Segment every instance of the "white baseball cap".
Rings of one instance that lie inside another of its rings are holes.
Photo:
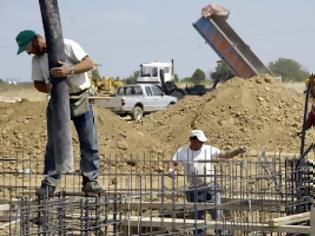
[[[207,138],[202,130],[191,130],[190,137],[190,138],[195,137],[201,142],[205,142],[208,141],[208,138]]]

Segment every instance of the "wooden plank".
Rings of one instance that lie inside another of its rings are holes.
[[[108,96],[89,96],[89,99],[93,100],[91,99],[98,100],[106,100],[112,98]]]
[[[107,100],[111,97],[107,96],[89,96],[88,99],[91,100]],[[79,96],[71,96],[71,99],[78,99],[81,97]]]
[[[12,225],[13,225],[20,222],[20,219],[17,219],[10,222],[8,222],[1,224],[0,225],[0,230],[4,229],[9,226]]]
[[[152,217],[132,216],[124,216],[122,220],[122,224],[125,225],[133,226],[150,227],[158,227],[173,228],[174,225],[177,228],[192,228],[196,226],[196,225],[200,227],[207,225],[208,227],[208,222],[204,221],[205,220],[185,219],[179,218],[159,217]]]
[[[226,230],[232,231],[239,230],[246,232],[260,231],[267,232],[281,232],[303,234],[310,234],[310,226],[292,225],[288,225],[270,226],[269,224],[257,223],[240,223],[225,221],[226,222],[214,221],[210,221],[178,218],[145,216],[123,215],[120,222],[122,226],[137,227],[151,227],[171,229],[175,228],[177,230],[193,230],[197,226],[198,228]],[[66,216],[69,218],[80,218],[80,214],[71,214]],[[114,219],[113,215],[107,215],[107,219]],[[120,215],[116,215],[117,220]],[[104,220],[104,215],[101,219]]]
[[[306,213],[301,213],[293,215],[286,216],[275,218],[268,222],[268,223],[270,226],[287,225],[301,222],[306,221],[310,219],[310,212],[304,212]]]
[[[231,210],[247,211],[252,210],[250,211],[261,210],[262,208],[262,204],[258,204],[247,202],[235,202],[218,204],[210,203],[201,203],[181,202],[183,203],[161,202],[125,202],[123,201],[120,207],[122,209],[162,209],[166,211],[171,210],[202,210],[219,209],[232,211]],[[270,207],[271,209],[271,205],[267,205]]]
[[[7,199],[0,199],[0,204],[9,204],[11,201]]]
[[[6,211],[10,210],[10,204],[0,204],[0,211]]]
[[[0,217],[0,222],[8,222],[13,221],[19,218],[20,217],[15,216],[5,215]]]
[[[274,232],[282,232],[293,233],[310,234],[310,226],[290,225],[269,226],[268,224],[256,223],[241,223],[229,222],[209,221],[189,219],[162,218],[160,217],[145,217],[131,216],[127,216],[123,218],[122,224],[132,226],[139,227],[137,226],[146,227],[161,227],[170,228],[170,229],[174,227],[178,229],[183,228],[192,228],[196,225],[199,227],[203,227],[209,229],[216,229],[227,230],[231,231],[238,230],[249,232],[255,231]]]
[[[256,223],[242,223],[227,222],[223,223],[216,223],[216,228],[224,230],[225,229],[232,231],[235,230],[239,230],[249,232],[257,231],[270,232],[283,232],[290,233],[305,234],[309,234],[310,232],[310,227],[308,226],[294,225],[289,225],[269,226],[268,224]]]

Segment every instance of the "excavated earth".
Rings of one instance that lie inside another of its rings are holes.
[[[187,134],[191,128],[196,128],[204,130],[210,141],[210,143],[222,149],[229,149],[241,145],[245,145],[250,149],[260,151],[266,151],[299,152],[300,140],[295,134],[301,129],[303,119],[304,103],[305,98],[304,95],[286,87],[280,82],[270,76],[265,76],[255,77],[247,80],[236,78],[228,81],[220,86],[213,92],[201,97],[188,96],[169,109],[146,116],[142,124],[134,124],[135,128],[140,131],[152,135],[162,146],[165,145],[165,149],[174,150],[182,144],[188,141]],[[311,131],[307,133],[306,143],[311,143],[314,137]]]
[[[235,78],[221,85],[213,92],[200,97],[188,96],[166,110],[150,114],[144,117],[143,122],[137,122],[125,120],[103,108],[97,107],[94,112],[98,131],[101,156],[117,156],[128,159],[132,154],[134,158],[142,158],[144,153],[163,154],[168,158],[180,146],[188,142],[189,129],[196,128],[204,130],[209,139],[209,143],[222,149],[228,149],[242,145],[246,145],[250,150],[279,152],[278,151],[299,153],[300,140],[295,134],[301,127],[303,118],[304,96],[291,89],[284,87],[281,83],[269,76],[261,76],[246,80]],[[0,120],[0,153],[4,156],[13,156],[19,154],[33,158],[43,156],[47,137],[45,117],[46,101],[30,101],[25,98],[15,103],[0,102],[1,115]],[[79,148],[78,139],[72,126],[75,157],[79,157]],[[306,142],[310,143],[314,138],[314,132],[308,132]]]

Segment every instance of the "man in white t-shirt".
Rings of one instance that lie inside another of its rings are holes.
[[[81,173],[83,178],[82,185],[83,183],[82,191],[89,193],[98,193],[104,191],[97,181],[99,174],[100,159],[98,147],[98,141],[93,112],[92,107],[88,100],[88,90],[91,85],[86,72],[93,68],[93,62],[86,52],[82,48],[78,43],[68,39],[64,39],[65,53],[65,61],[60,61],[60,67],[54,67],[49,72],[47,49],[46,41],[44,37],[31,30],[24,30],[17,35],[16,40],[19,47],[17,55],[25,51],[29,54],[33,54],[32,63],[32,79],[34,82],[34,86],[38,91],[49,94],[52,88],[49,78],[51,74],[55,78],[63,78],[67,77],[67,81],[69,88],[70,98],[71,118],[77,131],[80,143],[80,151],[81,155],[80,164]],[[46,112],[48,137],[45,155],[44,172],[45,178],[42,182],[41,187],[37,190],[37,194],[41,197],[53,195],[57,185],[60,182],[61,174],[56,172],[55,164],[52,119],[52,108],[50,100]]]
[[[217,205],[221,203],[220,190],[216,178],[214,170],[213,161],[219,160],[219,158],[223,158],[227,159],[232,158],[246,151],[244,146],[228,152],[224,152],[217,148],[210,145],[204,144],[208,139],[202,130],[195,130],[197,129],[191,131],[189,138],[190,142],[190,145],[186,145],[178,149],[172,158],[173,166],[170,170],[171,175],[174,176],[174,171],[176,171],[178,163],[182,164],[184,168],[184,175],[186,176],[189,186],[186,192],[187,202],[213,202]],[[209,211],[213,220],[219,220],[222,218],[223,214],[222,210],[217,210],[213,209]],[[195,218],[200,219],[204,218],[204,211],[195,211]],[[204,230],[200,229],[196,229],[195,235],[203,235]]]

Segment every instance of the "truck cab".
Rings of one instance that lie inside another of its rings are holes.
[[[140,76],[137,80],[138,83],[152,83],[156,84],[161,85],[161,86],[167,82],[169,82],[173,81],[173,77],[174,71],[173,62],[171,63],[157,62],[151,62],[153,63],[140,64]]]
[[[179,88],[176,84],[174,80],[174,61],[172,58],[171,63],[159,62],[153,62],[144,64],[140,64],[140,75],[137,79],[137,83],[142,84],[148,83],[152,84],[156,84],[166,95],[169,95],[180,99],[187,95],[198,95],[200,96],[208,92],[204,85],[197,85],[193,87]],[[199,88],[202,87],[202,89]]]

